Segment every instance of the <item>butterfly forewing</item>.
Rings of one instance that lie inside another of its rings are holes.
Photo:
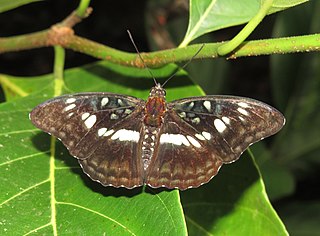
[[[78,158],[81,165],[85,172],[93,179],[100,182],[104,185],[123,186],[130,188],[142,185],[143,183],[142,163],[139,157],[138,148],[140,136],[141,124],[142,114],[141,109],[144,105],[144,101],[133,97],[106,93],[85,93],[81,94],[68,95],[55,98],[37,106],[29,115],[34,125],[60,139],[69,150],[70,154]]]
[[[183,122],[187,123],[194,130],[188,135],[194,135],[198,142],[203,141],[210,152],[215,153],[220,160],[225,163],[235,161],[243,152],[251,144],[276,133],[283,127],[285,120],[282,114],[272,107],[263,103],[252,99],[232,96],[206,96],[204,97],[196,97],[183,99],[172,102],[173,109]]]

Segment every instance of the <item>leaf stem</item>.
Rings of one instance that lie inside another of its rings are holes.
[[[55,81],[54,95],[56,96],[61,95],[62,89],[64,83],[63,80],[64,70],[65,54],[65,50],[63,47],[59,46],[55,46],[54,49],[55,54],[54,65],[54,69],[53,73]]]
[[[77,17],[78,16],[82,18],[84,18],[86,15],[87,10],[89,5],[90,5],[90,0],[81,0],[77,9],[76,10]]]
[[[23,97],[28,95],[28,93],[24,91],[21,87],[18,86],[9,79],[11,78],[5,75],[1,75],[0,73],[0,83],[5,89],[9,89],[9,90],[14,92],[14,93],[19,95],[19,96]]]
[[[220,47],[218,49],[218,54],[221,56],[227,55],[240,45],[254,30],[267,14],[271,6],[272,6],[273,0],[263,0],[262,3],[261,7],[258,12],[245,26],[233,39],[224,44]]]

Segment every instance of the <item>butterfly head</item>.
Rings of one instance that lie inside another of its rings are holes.
[[[166,94],[166,92],[164,88],[162,87],[160,83],[158,83],[153,87],[151,88],[150,92],[149,97],[156,97],[165,98]]]

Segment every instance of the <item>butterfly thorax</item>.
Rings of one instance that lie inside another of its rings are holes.
[[[144,121],[145,125],[155,127],[160,127],[163,122],[163,117],[166,111],[165,90],[160,86],[162,85],[158,84],[156,86],[151,89],[150,94],[146,103],[145,108],[145,112]]]

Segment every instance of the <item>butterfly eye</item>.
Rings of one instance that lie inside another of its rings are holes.
[[[150,90],[149,96],[151,96],[155,95],[156,91],[155,87],[152,87]]]

